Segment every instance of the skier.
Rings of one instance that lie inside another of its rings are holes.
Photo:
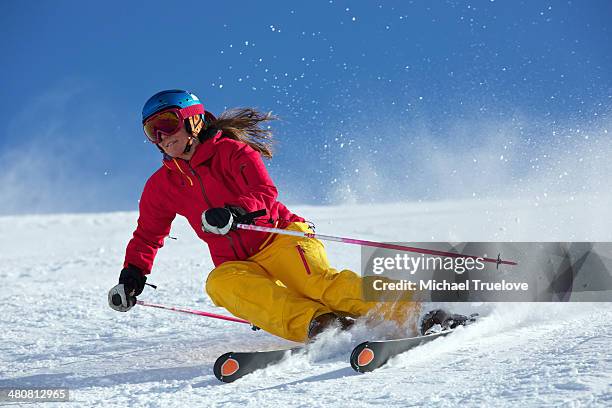
[[[271,132],[260,125],[274,118],[250,108],[234,109],[225,112],[217,118],[207,110],[194,94],[183,90],[166,90],[153,95],[143,106],[142,119],[145,135],[163,154],[162,165],[146,182],[139,205],[138,225],[127,246],[125,259],[118,284],[108,292],[109,307],[122,312],[130,310],[143,290],[157,252],[170,232],[171,224],[177,214],[186,217],[198,237],[207,243],[215,266],[206,280],[206,291],[216,305],[268,332],[289,340],[300,342],[308,341],[330,326],[351,327],[354,318],[365,315],[376,306],[376,302],[367,302],[362,297],[361,277],[350,270],[337,271],[329,265],[323,244],[315,239],[235,229],[235,223],[249,223],[296,231],[313,232],[313,227],[277,200],[277,191],[261,158],[272,158]],[[404,302],[401,315],[403,320],[417,316],[420,310],[418,303]],[[253,218],[248,214],[265,209],[265,217]],[[120,295],[121,304],[115,304],[112,298]]]

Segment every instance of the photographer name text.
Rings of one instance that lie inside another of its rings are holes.
[[[418,290],[423,291],[512,291],[529,291],[529,284],[525,282],[510,282],[503,280],[496,282],[490,282],[474,279],[461,282],[450,282],[446,280],[436,281],[438,280],[421,280],[417,281],[405,280],[401,280],[389,282],[382,279],[377,279],[372,282],[373,289],[377,291],[414,291]]]

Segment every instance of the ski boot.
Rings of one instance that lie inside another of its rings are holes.
[[[311,342],[315,340],[317,336],[327,329],[336,327],[343,331],[349,329],[355,323],[354,319],[337,315],[334,313],[327,313],[314,318],[311,322],[309,326],[308,335],[308,342]]]
[[[470,316],[466,316],[458,314],[451,314],[441,309],[438,309],[427,312],[422,318],[420,328],[420,335],[427,335],[453,329],[461,325],[465,326],[475,321],[478,314],[471,314]]]

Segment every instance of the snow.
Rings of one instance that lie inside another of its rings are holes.
[[[476,324],[396,357],[386,367],[368,374],[355,374],[347,362],[351,347],[373,334],[360,325],[349,333],[327,333],[304,353],[230,384],[219,383],[212,374],[212,362],[223,352],[288,347],[293,344],[262,332],[253,332],[245,325],[136,306],[128,313],[117,313],[106,305],[107,292],[116,282],[127,242],[136,223],[137,213],[0,216],[0,281],[4,285],[0,293],[2,341],[0,345],[0,387],[70,387],[71,401],[60,406],[266,406],[341,407],[368,406],[612,406],[612,303],[532,304],[517,303],[444,305],[457,312],[479,312],[483,316]],[[375,240],[403,241],[486,240],[509,241],[612,240],[612,227],[605,196],[595,200],[578,196],[571,199],[549,197],[535,204],[525,201],[453,201],[324,207],[304,206],[293,209],[316,223],[319,233]],[[205,278],[212,265],[206,249],[182,219],[177,219],[165,247],[160,252],[149,282],[159,285],[157,290],[146,288],[141,300],[220,313],[203,292]],[[328,242],[328,255],[333,265],[359,270],[359,247]]]

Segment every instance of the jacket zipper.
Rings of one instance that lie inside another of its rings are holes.
[[[234,246],[233,239],[229,234],[225,235],[225,236],[228,240],[230,244],[230,246],[234,254],[236,259],[240,259],[238,256],[238,255]]]
[[[311,271],[306,259],[304,251],[302,247],[298,245],[296,247],[301,259],[304,266],[306,270],[306,272],[309,276],[311,273]]]
[[[246,164],[242,164],[240,167],[240,173],[244,181],[247,186],[249,185],[248,181],[244,173],[244,170],[246,166]]]
[[[238,244],[239,243],[241,248],[244,252],[247,257],[251,255],[249,253],[246,249],[242,240],[240,236],[241,235],[236,232],[236,236],[238,240]]]
[[[199,174],[193,168],[189,162],[188,161],[188,165],[192,174],[197,177],[204,199],[208,206],[208,208],[213,208],[213,207],[211,203],[206,194],[202,180]],[[233,240],[231,236],[227,235],[225,235],[229,242],[232,250],[236,259],[240,259],[235,248]]]
[[[213,207],[206,194],[201,177],[200,176],[193,168],[189,162],[188,165],[192,174],[198,179],[202,194],[209,208],[213,208]]]

